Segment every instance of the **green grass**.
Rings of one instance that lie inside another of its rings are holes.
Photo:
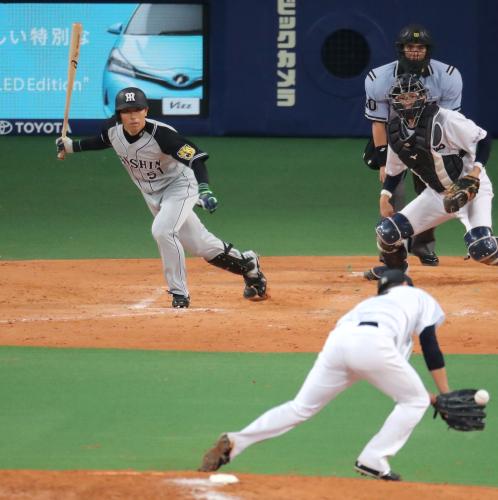
[[[0,347],[0,396],[2,403],[0,414],[0,469],[31,469],[54,470],[85,469],[187,470],[197,468],[203,454],[221,432],[240,429],[262,412],[293,397],[299,388],[315,357],[309,354],[269,354],[205,353],[110,350],[83,350]],[[389,399],[365,383],[360,383],[341,395],[318,415],[284,436],[253,446],[228,466],[225,470],[251,473],[354,476],[352,464],[364,445],[380,427],[393,406]],[[442,482],[498,486],[495,468],[496,444],[498,437],[498,414],[493,396],[498,393],[498,365],[496,355],[452,355],[446,357],[452,387],[486,387],[492,395],[485,432],[463,433],[448,431],[441,420],[432,421],[432,412],[428,411],[406,446],[390,463],[409,481]],[[428,376],[420,356],[414,356],[414,364],[428,383]]]
[[[193,139],[211,155],[208,163],[211,184],[220,201],[219,210],[213,215],[200,213],[209,231],[241,248],[253,248],[265,255],[376,255],[374,227],[378,219],[378,195],[380,187],[376,172],[367,169],[361,159],[364,139],[234,138],[199,137]],[[139,192],[130,180],[112,150],[71,155],[63,162],[56,160],[53,137],[2,137],[0,141],[3,165],[17,165],[3,177],[0,189],[0,259],[105,258],[144,258],[157,256],[157,249],[150,233],[151,216]],[[443,255],[464,255],[463,226],[455,220],[438,229],[438,252]],[[496,160],[491,160],[488,171],[497,183]]]

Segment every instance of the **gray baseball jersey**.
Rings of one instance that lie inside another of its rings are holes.
[[[113,147],[121,162],[135,184],[144,194],[153,194],[162,192],[165,187],[192,165],[195,160],[200,158],[207,159],[208,154],[200,150],[195,144],[179,135],[173,127],[151,119],[146,119],[146,125],[135,142],[130,143],[125,136],[122,124],[114,120],[110,120],[102,132],[102,141]]]
[[[432,59],[428,66],[428,75],[420,77],[429,94],[429,101],[436,102],[440,106],[444,108],[459,111],[461,106],[462,82],[461,74],[456,67]],[[390,108],[388,96],[389,91],[398,75],[398,61],[394,61],[369,71],[365,81],[366,102],[365,109],[365,115],[367,119],[374,121],[387,122],[390,115]]]

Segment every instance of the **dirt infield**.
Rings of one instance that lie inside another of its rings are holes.
[[[374,257],[267,257],[261,261],[269,282],[270,301],[250,302],[242,298],[243,283],[241,278],[208,265],[201,259],[189,259],[188,267],[191,298],[191,308],[187,310],[171,310],[171,298],[166,294],[159,260],[12,261],[0,263],[0,345],[68,347],[126,348],[169,350],[263,352],[317,352],[335,321],[355,304],[375,292],[375,284],[360,277],[361,271],[376,263]],[[416,259],[412,261],[410,273],[416,284],[433,294],[446,311],[447,319],[439,332],[440,343],[445,353],[498,353],[498,337],[495,332],[498,316],[498,267],[488,267],[459,258],[443,257],[441,265],[435,268],[419,266]]]
[[[424,498],[451,500],[487,500],[498,499],[498,489],[493,488],[401,482],[397,484],[358,478],[352,479],[324,477],[276,476],[238,474],[239,483],[227,485],[214,484],[209,479],[210,475],[191,472],[155,472],[139,473],[131,471],[68,471],[62,472],[0,471],[0,499],[37,500],[81,499],[90,500],[116,499],[179,500],[193,499],[202,500],[306,500],[310,499],[371,500],[399,499],[408,500],[417,500]]]
[[[0,262],[0,346],[46,346],[63,348],[80,347],[173,350],[259,352],[317,352],[337,319],[359,301],[375,293],[375,284],[364,280],[360,272],[377,263],[374,257],[268,257],[261,260],[269,282],[270,300],[262,302],[249,302],[242,298],[243,284],[241,278],[212,267],[200,259],[189,259],[188,267],[192,301],[189,310],[173,310],[162,279],[159,260],[9,261]],[[429,495],[433,498],[498,498],[498,489],[448,485],[434,485],[409,483],[389,484],[363,479],[257,476],[240,474],[240,484],[220,487],[209,484],[208,475],[190,472],[146,473],[124,472],[82,472],[0,471],[0,498],[86,498],[216,498],[231,499],[336,498],[347,499],[404,498],[409,499]],[[417,285],[423,287],[437,298],[448,316],[438,333],[444,353],[498,353],[498,338],[496,334],[498,295],[498,270],[459,258],[443,257],[438,268],[421,267],[416,259],[411,261],[410,273]]]

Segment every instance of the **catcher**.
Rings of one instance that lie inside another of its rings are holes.
[[[498,265],[498,247],[497,240],[492,231],[492,205],[493,191],[491,182],[486,173],[485,166],[490,154],[492,140],[487,132],[458,112],[441,108],[429,100],[430,96],[418,77],[404,73],[396,80],[389,93],[390,102],[395,114],[388,122],[388,150],[386,168],[387,175],[380,196],[380,211],[383,218],[376,227],[377,243],[382,255],[382,259],[388,268],[407,270],[407,252],[403,243],[405,239],[457,217],[466,228],[464,239],[471,258],[484,264]],[[389,201],[406,168],[409,169],[425,183],[426,187],[417,197],[400,211],[395,214]],[[367,279],[379,279],[385,268],[376,267],[364,274]]]
[[[252,444],[281,435],[311,418],[343,391],[359,380],[366,380],[395,401],[395,407],[377,434],[370,440],[357,458],[355,470],[364,475],[383,480],[399,481],[401,476],[390,469],[388,457],[393,456],[402,448],[432,402],[449,425],[461,430],[482,429],[484,414],[482,406],[478,408],[465,399],[466,392],[450,393],[444,359],[437,341],[436,327],[444,321],[444,313],[434,298],[424,291],[414,287],[411,279],[399,270],[388,270],[379,281],[377,295],[361,302],[337,322],[299,392],[293,400],[269,410],[240,431],[222,434],[213,448],[204,455],[199,471],[215,471],[232,460]],[[412,334],[418,336],[425,361],[440,395],[429,394],[419,376],[408,362],[413,346]]]

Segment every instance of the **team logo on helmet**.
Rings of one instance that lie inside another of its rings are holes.
[[[179,149],[177,153],[178,157],[189,161],[192,159],[196,152],[194,148],[191,146],[187,144],[185,144]]]
[[[135,97],[135,93],[131,92],[125,94],[125,98],[126,102],[134,102],[136,101]]]

